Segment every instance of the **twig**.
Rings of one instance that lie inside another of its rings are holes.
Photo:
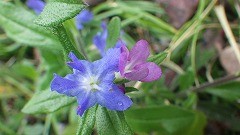
[[[227,37],[231,46],[233,47],[234,51],[235,54],[237,58],[239,63],[240,63],[240,51],[236,41],[233,34],[227,19],[226,16],[224,9],[225,8],[221,5],[219,5],[215,7],[214,10],[218,18]]]
[[[231,75],[218,79],[214,80],[213,82],[209,82],[202,84],[201,85],[197,87],[193,87],[185,91],[179,93],[178,96],[183,96],[187,94],[185,93],[192,92],[202,92],[207,88],[220,85],[224,83],[226,83],[230,81],[232,81],[240,77],[240,73],[236,73],[238,74]]]

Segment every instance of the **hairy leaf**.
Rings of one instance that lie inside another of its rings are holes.
[[[43,26],[57,26],[60,24],[61,24],[67,20],[75,17],[85,6],[80,0],[52,0],[48,2],[43,11],[38,17],[35,21],[35,23],[36,23]]]
[[[95,114],[96,116],[96,111],[98,106],[96,104],[95,106],[91,108],[85,112],[82,118],[80,118],[79,127],[76,135],[88,135],[88,134],[90,135],[92,133],[95,123],[96,118]]]
[[[59,42],[53,34],[49,32],[44,28],[33,23],[33,21],[36,17],[35,15],[30,12],[29,12],[23,8],[15,6],[9,2],[6,2],[0,1],[0,24],[3,28],[9,37],[17,41],[18,42],[28,45],[38,47],[45,47],[53,49],[60,49]]]
[[[161,62],[167,57],[168,53],[165,52],[161,52],[163,53],[160,53],[156,55],[152,56],[147,59],[148,62],[153,62],[157,64],[157,65],[161,64]]]
[[[64,95],[59,94],[55,92],[51,92],[50,90],[44,90],[46,91],[37,92],[24,107],[21,111],[25,113],[33,114],[40,113],[50,113],[62,108],[74,102],[75,100],[75,98],[68,97]]]
[[[105,107],[99,106],[97,110],[96,117],[96,121],[97,131],[99,135],[129,135],[133,134],[130,128],[125,120],[125,118],[123,112],[113,111],[107,110]]]

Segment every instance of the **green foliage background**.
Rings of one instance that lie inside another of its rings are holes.
[[[144,135],[148,134],[165,135],[202,135],[208,133],[214,134],[213,130],[219,130],[224,135],[236,135],[240,133],[240,104],[240,92],[239,73],[228,75],[219,62],[215,48],[203,49],[204,33],[207,29],[218,31],[222,30],[225,26],[221,25],[214,9],[218,6],[217,0],[208,1],[200,0],[194,16],[185,23],[181,28],[177,29],[168,23],[168,17],[162,8],[153,1],[131,1],[125,0],[107,1],[90,8],[94,15],[94,19],[89,23],[85,25],[85,29],[81,31],[76,30],[75,26],[74,17],[87,6],[78,0],[49,0],[43,12],[38,16],[31,10],[26,7],[25,1],[15,0],[1,0],[0,5],[0,135],[26,135],[34,133],[36,135],[45,134],[68,135],[72,134],[83,135],[93,134],[106,135],[128,135],[135,134]],[[108,22],[108,29],[107,48],[113,47],[119,38],[125,41],[129,48],[135,45],[136,41],[143,38],[149,42],[152,55],[148,60],[160,65],[163,71],[163,76],[159,80],[148,83],[130,83],[127,95],[131,97],[135,104],[130,109],[123,112],[111,111],[103,107],[96,105],[90,109],[80,118],[75,112],[77,106],[76,99],[50,91],[49,86],[53,77],[53,72],[64,76],[72,71],[65,65],[67,54],[72,51],[81,59],[96,60],[100,58],[98,51],[92,42],[92,38],[100,29],[101,20]],[[234,22],[230,26],[238,43],[240,26]],[[237,1],[229,0],[229,6],[239,19],[239,12],[236,6]],[[169,84],[166,83],[170,77],[166,74],[170,71],[174,73]],[[124,35],[120,34],[120,30],[124,30]],[[161,45],[167,42],[167,46]]]

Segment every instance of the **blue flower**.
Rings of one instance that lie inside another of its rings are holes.
[[[102,31],[97,33],[93,38],[93,42],[96,46],[99,51],[101,56],[104,56],[105,55],[106,43],[107,38],[108,34],[107,30],[107,26],[106,22],[102,22],[101,27],[102,27]],[[120,48],[121,46],[121,42],[122,41],[118,40],[115,46],[115,48]]]
[[[115,77],[114,72],[119,72],[118,67],[120,52],[120,48],[116,48],[112,49],[109,49],[106,54],[103,58],[92,63],[85,60],[80,60],[72,53],[69,54],[69,58],[73,61],[67,63],[73,70],[73,74],[69,74],[64,77],[61,77],[56,74],[55,73],[54,78],[51,84],[51,91],[57,91],[58,93],[73,97],[74,95],[77,99],[78,105],[77,114],[82,116],[85,111],[86,110],[93,106],[97,103],[111,110],[123,111],[130,107],[132,103],[131,99],[124,94],[113,81]]]
[[[76,26],[78,30],[82,30],[84,28],[83,23],[87,23],[91,21],[93,19],[93,15],[92,12],[91,12],[88,10],[84,10],[82,11],[75,17],[76,25]]]
[[[46,4],[46,3],[41,0],[28,0],[26,4],[27,4],[28,7],[34,10],[36,14],[40,14],[43,10]]]

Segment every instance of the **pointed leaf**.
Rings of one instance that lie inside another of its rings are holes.
[[[125,120],[125,118],[123,112],[107,110],[105,107],[99,106],[97,110],[96,117],[96,121],[97,131],[99,135],[131,135],[133,134],[130,128]]]
[[[80,0],[52,0],[48,2],[43,11],[38,17],[35,21],[35,23],[44,26],[57,26],[60,24],[61,24],[67,20],[75,17],[85,6]]]
[[[95,114],[96,116],[96,111],[98,106],[96,104],[95,106],[86,111],[82,117],[81,119],[80,117],[79,127],[76,135],[90,135],[93,131],[95,123],[96,118]]]
[[[167,57],[168,53],[164,52],[163,52],[161,53],[160,53],[156,55],[152,56],[147,59],[148,62],[153,62],[158,65],[161,64],[162,61]]]
[[[107,28],[108,34],[108,36],[106,42],[106,49],[113,47],[117,42],[120,35],[121,23],[120,19],[119,17],[115,17],[113,18],[112,18]]]
[[[53,112],[64,107],[69,105],[76,101],[76,99],[74,98],[68,97],[64,95],[59,94],[55,92],[51,92],[50,90],[46,90],[39,92],[35,93],[35,94],[30,100],[24,107],[21,111],[25,113],[33,114],[40,113],[48,113]]]
[[[206,89],[206,93],[207,92],[209,93],[217,96],[232,102],[240,100],[240,88],[239,90],[240,85],[239,82],[233,82],[225,84],[219,86]]]

